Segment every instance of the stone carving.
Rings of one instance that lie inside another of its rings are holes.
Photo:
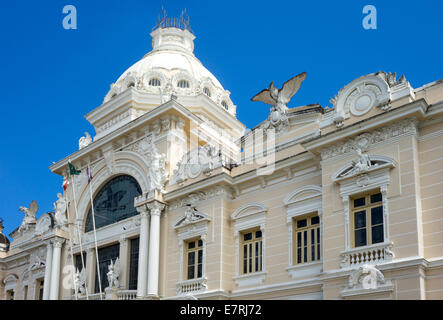
[[[352,167],[347,171],[341,174],[339,177],[351,176],[356,175],[360,173],[368,171],[372,166],[371,161],[369,157],[370,156],[365,153],[361,153],[363,152],[358,148],[357,147],[356,151],[358,155],[358,159],[357,162],[353,161],[352,162]]]
[[[55,213],[54,218],[55,216],[56,227],[58,227],[62,229],[68,229],[66,228],[67,222],[66,214],[67,208],[67,202],[65,198],[61,193],[57,194],[58,199],[54,204],[54,209]]]
[[[111,262],[109,266],[108,267],[107,280],[108,278],[108,287],[111,288],[118,288],[119,286],[120,265],[120,263],[119,258],[118,258],[115,260],[115,264],[111,259]]]
[[[38,206],[36,201],[35,200],[30,203],[29,208],[23,207],[24,206],[19,207],[19,211],[25,212],[25,216],[18,230],[20,232],[28,229],[31,224],[35,224],[36,222],[36,217],[35,217],[38,210]]]
[[[408,133],[417,134],[417,120],[413,118],[402,120],[389,126],[384,127],[375,130],[370,133],[365,133],[344,142],[337,143],[321,150],[322,161],[336,156],[354,151],[358,148],[363,152],[369,149],[370,146],[376,143],[388,140],[388,139]]]
[[[29,272],[30,271],[36,270],[40,268],[45,267],[45,262],[41,256],[39,255],[42,253],[34,253],[36,254],[31,254],[30,260],[30,264],[28,268]]]
[[[199,212],[193,205],[187,203],[187,207],[183,216],[179,219],[177,223],[175,223],[175,228],[177,228],[182,227],[200,220],[207,219],[207,215],[204,214]]]
[[[111,148],[103,152],[105,162],[110,174],[111,174],[114,172],[115,158],[115,153],[113,149]]]
[[[77,269],[74,275],[74,282],[75,294],[84,295],[86,294],[85,283],[86,285],[86,273],[84,267],[81,271],[80,273],[78,269]]]
[[[289,126],[288,119],[286,113],[288,104],[293,96],[297,93],[306,77],[306,71],[296,76],[285,82],[283,86],[280,90],[275,87],[272,81],[268,88],[263,90],[251,99],[253,101],[260,101],[272,106],[270,111],[270,115],[264,125],[264,129],[267,130],[272,127],[276,129],[277,133],[284,132]]]
[[[181,183],[190,178],[194,179],[198,177],[202,173],[209,175],[210,171],[216,168],[221,167],[224,163],[221,153],[221,151],[212,146],[208,144],[203,147],[199,147],[190,151],[183,156],[178,165],[178,167],[173,173],[170,184]]]
[[[80,150],[92,143],[92,139],[89,133],[87,132],[85,132],[85,137],[81,137],[79,140],[79,150]]]
[[[52,218],[50,213],[49,213],[42,215],[38,221],[37,220],[36,225],[34,233],[36,235],[41,235],[48,231],[52,229],[53,225],[53,223]]]
[[[141,139],[125,147],[125,150],[130,151],[132,151],[140,154],[143,155],[149,150],[151,140],[149,135],[149,137]]]
[[[348,285],[347,289],[351,289],[355,288],[356,289],[360,288],[367,289],[376,289],[378,285],[385,284],[385,279],[383,274],[373,265],[366,264],[361,266],[355,271],[351,274],[348,281]]]
[[[158,152],[154,143],[151,139],[150,159],[149,164],[149,191],[156,189],[161,192],[165,192],[164,188],[164,184],[168,181],[168,174],[166,170],[166,164],[165,155]]]

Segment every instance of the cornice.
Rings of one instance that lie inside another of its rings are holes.
[[[418,100],[397,108],[391,109],[383,113],[377,115],[370,118],[364,119],[358,122],[326,134],[301,143],[302,146],[312,152],[319,153],[319,149],[331,144],[359,134],[385,126],[393,122],[397,122],[400,120],[407,118],[415,117],[419,120],[423,120],[427,114],[428,104],[423,98]]]

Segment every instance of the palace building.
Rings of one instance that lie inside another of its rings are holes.
[[[177,19],[164,16],[152,32],[152,50],[120,76],[111,87],[102,104],[87,114],[86,119],[94,126],[95,136],[86,135],[79,140],[79,150],[50,166],[51,171],[65,181],[65,189],[54,205],[54,211],[37,216],[37,202],[21,209],[25,214],[24,222],[7,237],[0,231],[0,300],[192,299],[443,299],[443,80],[436,81],[414,89],[404,76],[381,71],[361,76],[345,85],[331,101],[332,109],[315,104],[288,109],[279,97],[268,118],[248,132],[236,116],[236,107],[229,93],[193,54],[195,36],[184,16]]]

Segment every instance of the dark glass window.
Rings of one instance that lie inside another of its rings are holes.
[[[139,247],[139,238],[134,238],[136,239],[131,239],[130,244],[130,259],[129,280],[129,287],[128,285],[129,290],[136,290],[137,288],[138,274],[138,269]]]
[[[381,202],[382,200],[382,194],[380,193],[376,193],[378,194],[371,195],[370,198],[371,204],[374,203]]]
[[[305,219],[301,220],[298,220],[297,223],[297,228],[302,228],[307,226],[307,220]]]
[[[366,205],[365,204],[365,198],[363,197],[361,198],[355,199],[354,202],[354,207],[358,207]]]
[[[252,239],[252,233],[246,233],[248,234],[244,234],[244,241],[247,241]]]
[[[134,178],[126,175],[122,175],[115,178],[108,182],[99,192],[94,199],[95,224],[97,229],[101,227],[120,221],[137,214],[137,212],[134,206],[134,198],[142,194],[140,186]],[[93,223],[92,214],[90,209],[86,220],[85,231],[86,232],[93,230]]]
[[[314,225],[319,224],[319,217],[317,216],[313,217],[311,219],[311,225]]]
[[[117,244],[104,248],[98,249],[98,255],[100,275],[102,292],[104,292],[104,289],[109,285],[107,277],[108,267],[112,260],[115,264],[115,260],[119,257],[119,252],[120,246]],[[98,273],[96,271],[95,284],[95,293],[100,293],[99,286]]]

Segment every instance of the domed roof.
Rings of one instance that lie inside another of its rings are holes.
[[[224,89],[218,79],[193,55],[195,36],[191,33],[189,28],[179,26],[180,21],[172,20],[167,18],[151,33],[153,50],[124,72],[112,86],[104,100],[106,102],[131,87],[149,93],[169,96],[173,94],[180,96],[194,96],[204,93],[213,101],[231,114],[235,116],[235,107],[230,98],[230,92]]]
[[[205,68],[199,60],[192,54],[188,54],[182,51],[162,50],[157,50],[148,54],[141,60],[136,63],[132,66],[120,76],[116,83],[126,78],[130,74],[136,74],[140,76],[150,72],[151,71],[159,69],[167,70],[170,75],[172,75],[178,71],[183,71],[190,74],[194,79],[199,80],[209,78],[216,87],[223,89],[223,87],[213,74]]]

